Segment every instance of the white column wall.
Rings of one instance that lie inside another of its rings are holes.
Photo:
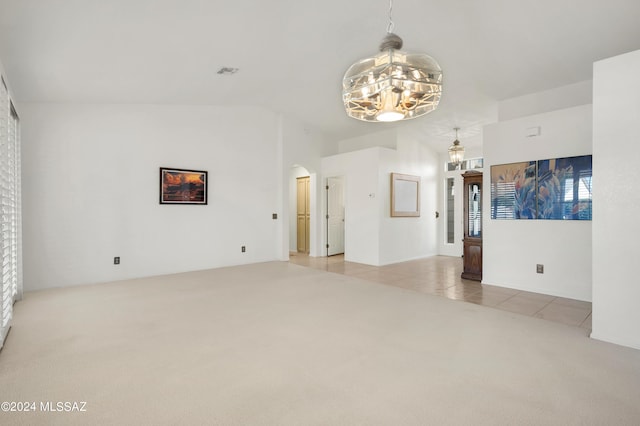
[[[326,182],[326,177],[345,176],[345,261],[375,265],[379,265],[379,254],[380,212],[383,194],[379,194],[378,173],[381,152],[387,148],[371,148],[322,158],[322,181]],[[321,239],[326,245],[326,231],[324,231]],[[323,211],[326,211],[326,201],[323,196]],[[326,220],[323,228],[326,229]]]
[[[345,260],[373,265],[382,265],[426,257],[437,254],[437,220],[435,214],[438,204],[438,156],[410,130],[391,131],[386,130],[372,135],[348,140],[339,144],[343,149],[350,145],[365,146],[371,143],[379,143],[397,148],[376,147],[348,152],[324,158],[322,162],[322,179],[333,176],[345,176]],[[390,216],[390,172],[421,176],[421,217],[402,218]]]
[[[634,131],[640,120],[640,50],[594,63],[593,120],[594,186],[593,239],[593,298],[592,337],[598,339],[640,349],[640,288],[637,262],[639,253],[635,228],[640,204],[640,192],[636,188],[638,173],[635,169],[635,160],[640,157],[640,147]]]
[[[382,151],[379,173],[379,193],[381,197],[379,259],[381,265],[389,264],[427,257],[437,254],[437,220],[435,216],[437,205],[439,175],[438,170],[438,156],[423,144],[400,131],[398,135],[397,150],[388,150]],[[420,176],[420,217],[390,217],[391,192],[390,173],[398,173]]]

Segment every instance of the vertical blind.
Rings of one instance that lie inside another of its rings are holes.
[[[21,236],[20,149],[19,118],[11,101],[4,78],[0,85],[0,278],[1,282],[0,303],[1,312],[0,331],[0,348],[3,344],[11,324],[13,303],[22,296]]]

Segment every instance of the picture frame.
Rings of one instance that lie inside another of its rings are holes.
[[[206,171],[165,167],[160,167],[160,177],[159,200],[160,204],[179,204],[202,205],[207,205],[208,201],[208,172]]]
[[[491,166],[491,219],[517,219],[560,220],[592,220],[592,155],[572,156]]]
[[[391,173],[391,202],[390,217],[420,217],[420,177],[416,176],[396,173]]]
[[[538,197],[537,201],[538,219],[555,220],[592,220],[592,155],[584,155],[582,156],[566,157],[543,160],[538,160],[537,173]]]
[[[514,163],[495,165],[491,165],[491,219],[507,220],[516,219],[536,219],[537,215],[537,200],[536,196],[537,188],[536,180],[537,170],[537,161],[526,161]]]

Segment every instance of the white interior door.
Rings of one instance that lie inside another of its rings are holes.
[[[331,177],[327,179],[327,255],[329,256],[344,253],[345,241],[344,190],[344,177]]]

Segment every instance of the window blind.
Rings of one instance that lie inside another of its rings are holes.
[[[22,296],[21,239],[21,216],[20,205],[21,201],[20,184],[20,146],[19,119],[11,100],[3,78],[0,87],[0,282],[1,286],[0,297],[0,348],[3,344],[11,324],[13,303]]]

